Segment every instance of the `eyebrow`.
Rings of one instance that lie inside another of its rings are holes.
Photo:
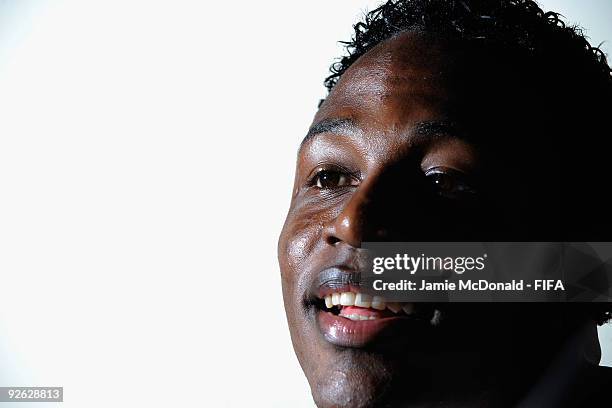
[[[465,139],[466,137],[465,133],[461,126],[454,122],[449,120],[435,120],[433,121],[428,121],[418,122],[411,131],[413,138],[416,138],[415,143],[417,144],[443,137],[448,137],[460,139]]]
[[[360,130],[360,129],[354,120],[350,118],[333,118],[331,119],[325,119],[311,126],[307,134],[300,144],[300,148],[315,136],[322,133],[343,131],[341,132],[355,132]]]
[[[415,144],[421,144],[442,137],[449,137],[461,139],[465,138],[464,132],[458,124],[452,121],[446,120],[432,120],[419,122],[413,126],[410,132]],[[333,118],[331,119],[325,119],[311,126],[307,134],[300,144],[300,148],[317,135],[323,133],[332,132],[353,133],[361,131],[361,129],[352,118]]]

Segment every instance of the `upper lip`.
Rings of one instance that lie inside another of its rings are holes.
[[[308,278],[308,282],[306,286],[306,299],[307,303],[314,303],[317,299],[321,299],[330,294],[336,292],[359,292],[359,289],[364,286],[363,279],[364,275],[363,271],[367,264],[367,259],[368,255],[366,250],[358,248],[342,248],[329,259],[313,271]]]
[[[362,285],[361,272],[353,269],[345,265],[337,265],[322,270],[316,275],[311,288],[311,296],[319,298],[322,298],[334,292],[359,292],[359,289]]]

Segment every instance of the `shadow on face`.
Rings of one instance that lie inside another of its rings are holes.
[[[278,244],[284,298],[293,344],[318,406],[373,406],[390,402],[441,400],[452,395],[453,401],[471,401],[473,395],[490,393],[494,399],[511,401],[522,385],[534,380],[556,352],[556,345],[580,323],[559,305],[451,304],[439,307],[444,318],[435,327],[428,319],[363,330],[355,325],[343,326],[325,317],[319,306],[321,294],[313,290],[321,271],[334,268],[356,270],[362,241],[510,241],[561,240],[560,173],[551,170],[559,167],[554,135],[536,120],[546,109],[529,95],[534,84],[520,72],[528,67],[508,66],[483,53],[425,33],[405,32],[376,46],[349,68],[316,114],[310,132],[300,147],[291,206]],[[512,391],[502,386],[511,377]]]

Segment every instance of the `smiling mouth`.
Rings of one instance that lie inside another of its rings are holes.
[[[355,290],[348,291],[344,290],[325,294],[317,299],[314,305],[317,309],[316,318],[320,330],[326,340],[334,345],[346,347],[364,347],[373,343],[382,337],[389,336],[395,336],[402,332],[412,333],[425,327],[436,326],[440,320],[440,313],[433,304],[388,302],[382,297],[369,295]]]
[[[374,320],[389,317],[412,316],[415,312],[415,307],[414,303],[386,302],[383,297],[369,295],[364,293],[346,291],[344,292],[334,292],[325,296],[318,305],[321,309],[344,318],[355,321]]]

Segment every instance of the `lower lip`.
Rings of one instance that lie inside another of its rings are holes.
[[[363,347],[377,340],[385,333],[394,326],[404,321],[411,320],[403,317],[386,317],[373,320],[366,320],[354,321],[331,313],[320,309],[317,314],[317,318],[319,326],[325,339],[334,345],[346,347]]]

